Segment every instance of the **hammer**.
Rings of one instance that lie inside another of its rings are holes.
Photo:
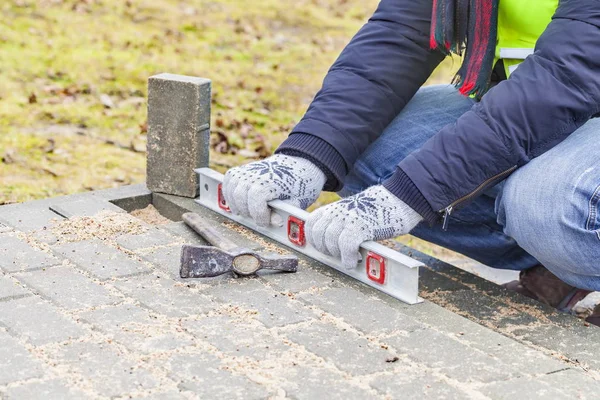
[[[183,245],[181,253],[181,262],[180,277],[185,278],[194,278],[215,277],[231,271],[235,274],[245,276],[255,274],[258,270],[265,269],[293,272],[297,272],[298,258],[293,255],[284,256],[275,254],[271,255],[261,255],[249,249],[240,247],[230,240],[222,235],[215,229],[208,224],[197,213],[185,213],[182,217],[183,221],[191,228],[213,246],[199,246]]]

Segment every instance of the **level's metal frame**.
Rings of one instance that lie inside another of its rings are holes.
[[[259,227],[250,219],[234,215],[219,206],[218,189],[223,179],[223,175],[209,168],[201,168],[195,170],[199,177],[199,196],[196,201],[203,206],[268,237],[294,250],[304,254],[343,273],[408,304],[415,304],[423,301],[418,295],[419,267],[423,266],[422,263],[376,242],[365,242],[361,246],[362,261],[353,270],[347,270],[340,265],[340,260],[320,253],[307,242],[302,246],[293,243],[288,237],[288,226],[287,222],[290,216],[305,221],[310,216],[308,212],[278,200],[271,201],[269,205],[282,219],[282,226]],[[368,276],[366,262],[369,255],[385,262],[385,277],[381,283]]]

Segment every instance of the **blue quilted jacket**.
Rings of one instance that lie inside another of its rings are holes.
[[[465,205],[485,189],[507,177],[515,170],[559,143],[592,117],[600,112],[600,0],[562,0],[551,22],[536,44],[535,52],[524,61],[508,80],[500,82],[454,124],[445,127],[422,147],[400,162],[394,175],[383,183],[387,188],[431,223],[437,223],[448,210]],[[356,160],[410,100],[445,56],[429,49],[429,35],[432,6],[432,0],[382,0],[376,12],[345,48],[328,73],[322,86],[303,118],[276,152],[309,158],[321,167],[328,177],[325,190],[335,191],[342,188],[345,177]]]

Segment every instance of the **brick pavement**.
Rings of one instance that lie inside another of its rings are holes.
[[[178,246],[200,241],[178,222],[155,227],[127,215],[110,220],[115,210],[109,199],[136,195],[149,201],[150,195],[140,187],[0,207],[0,321],[0,399],[136,398],[159,399],[233,398],[355,399],[418,398],[478,399],[533,398],[596,398],[598,390],[599,369],[592,361],[597,355],[596,347],[586,347],[586,341],[596,337],[595,328],[587,328],[559,316],[539,317],[527,326],[509,325],[482,299],[482,308],[488,307],[487,324],[479,324],[454,313],[463,310],[450,300],[475,291],[473,282],[457,283],[447,271],[425,273],[423,287],[432,301],[410,307],[304,258],[297,274],[268,274],[255,278],[235,280],[228,276],[206,280],[183,280],[178,277]],[[47,210],[54,205],[63,215],[72,213],[69,222]],[[112,226],[127,217],[130,232]],[[218,217],[203,213],[220,229],[226,229]],[[67,229],[71,221],[78,221],[75,234]],[[538,335],[531,333],[533,325],[540,327]],[[491,296],[491,288],[479,297]],[[569,353],[578,355],[579,359],[569,358]]]

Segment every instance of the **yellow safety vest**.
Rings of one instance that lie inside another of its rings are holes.
[[[528,1],[518,0],[501,0],[499,5],[498,26],[498,34],[495,64],[499,59],[503,60],[507,78],[527,56],[533,53],[536,42],[548,25],[558,6],[558,0],[532,0]]]

